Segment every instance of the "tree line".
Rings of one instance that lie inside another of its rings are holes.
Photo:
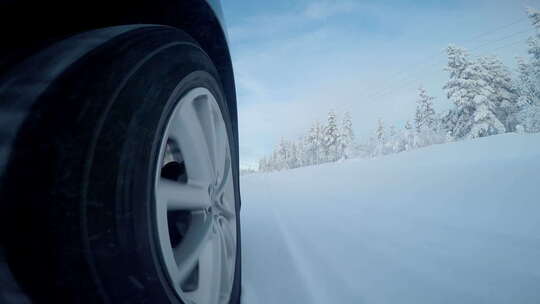
[[[297,140],[290,141],[282,138],[270,155],[259,160],[259,170],[263,172],[281,170],[313,165],[356,157],[373,157],[406,151],[435,144],[494,135],[510,132],[540,132],[540,10],[529,9],[527,13],[535,34],[528,39],[528,57],[517,58],[517,75],[513,75],[500,59],[494,56],[483,56],[475,58],[465,49],[451,44],[446,48],[448,81],[442,87],[452,106],[446,112],[438,113],[433,108],[434,97],[429,95],[425,88],[419,87],[414,117],[399,129],[392,125],[388,126],[379,118],[374,135],[360,144],[355,141],[352,119],[347,111],[339,123],[335,111],[330,111],[325,123],[315,122],[306,134]]]
[[[305,166],[315,165],[327,162],[332,162],[353,157],[354,149],[354,135],[351,115],[347,112],[343,115],[343,119],[338,124],[338,117],[334,111],[330,111],[328,115],[327,121],[324,125],[318,121],[314,123],[306,135],[295,141],[290,141],[282,138],[270,156],[259,159],[259,170],[264,172],[271,171],[289,169]]]

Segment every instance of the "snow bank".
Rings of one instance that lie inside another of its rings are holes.
[[[279,172],[245,176],[241,181],[243,200],[242,212],[244,304],[305,303],[393,303],[540,303],[540,135],[506,134],[462,142],[434,146],[371,160],[361,159]]]

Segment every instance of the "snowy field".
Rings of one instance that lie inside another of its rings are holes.
[[[243,198],[242,212],[244,304],[387,303],[391,304],[461,303],[540,303],[540,135],[505,134],[476,140],[432,146],[411,152],[397,154],[370,160],[361,159],[279,172],[244,176],[241,183]]]

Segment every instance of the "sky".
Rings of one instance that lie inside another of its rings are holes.
[[[451,43],[468,49],[473,56],[496,55],[510,68],[515,69],[515,56],[526,56],[526,40],[533,32],[525,12],[527,7],[540,8],[540,0],[404,0],[400,1],[382,0],[375,1],[351,0],[276,0],[268,1],[222,0],[237,85],[241,168],[255,168],[261,157],[269,154],[281,138],[296,139],[307,132],[315,120],[325,121],[328,111],[333,110],[340,116],[346,111],[351,113],[356,136],[359,141],[366,139],[374,132],[377,120],[381,118],[386,124],[402,127],[407,120],[412,120],[418,88],[422,86],[433,96],[436,110],[441,111],[451,107],[442,89],[447,77],[444,67],[446,62],[444,48]]]

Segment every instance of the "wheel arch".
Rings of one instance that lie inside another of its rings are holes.
[[[238,128],[235,86],[232,64],[220,0],[86,0],[76,1],[54,0],[0,0],[0,34],[3,38],[3,46],[0,50],[0,77],[26,58],[55,42],[59,41],[78,33],[95,29],[126,24],[159,24],[173,26],[186,32],[198,42],[208,55],[216,67],[225,93],[235,134],[234,144],[238,147],[237,132]]]

